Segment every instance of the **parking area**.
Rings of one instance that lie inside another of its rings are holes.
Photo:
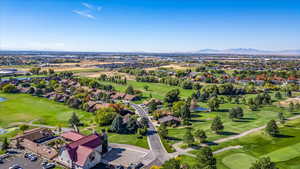
[[[3,169],[7,169],[15,164],[17,164],[23,168],[24,169],[42,169],[42,161],[39,157],[36,161],[30,161],[30,160],[23,157],[23,154],[15,154],[17,155],[12,155],[7,158],[4,159],[2,164],[0,164],[0,168]]]
[[[144,157],[148,154],[149,150],[144,149],[133,146],[126,145],[110,144],[111,149],[112,147],[111,151],[106,154],[103,158],[104,161],[109,164],[117,166],[120,165],[127,167],[131,164],[135,164],[141,162]]]

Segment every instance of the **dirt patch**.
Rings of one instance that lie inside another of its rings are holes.
[[[119,75],[123,77],[126,77],[128,81],[129,80],[133,80],[136,78],[133,76],[125,73],[121,73],[116,71],[101,71],[97,72],[81,72],[76,74],[76,75],[84,77],[96,78],[100,77],[101,74],[106,74],[108,76],[112,76]]]
[[[281,101],[277,103],[278,105],[284,107],[288,107],[290,103],[294,103],[295,104],[299,103],[300,105],[300,98],[289,98],[283,101]]]

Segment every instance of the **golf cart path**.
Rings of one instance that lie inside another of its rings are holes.
[[[236,139],[237,139],[255,132],[257,132],[265,128],[267,126],[265,125],[260,127],[259,127],[248,130],[237,135],[232,136],[225,138],[219,139],[214,141],[214,143],[221,143]],[[190,151],[195,150],[196,150],[195,148],[191,147],[184,149],[180,148],[180,145],[184,142],[179,142],[173,145],[173,146],[176,150],[178,155],[179,154],[185,154]],[[232,149],[243,148],[240,146],[231,146],[218,150],[212,153],[214,153],[214,154],[222,152],[228,150]],[[298,115],[285,119],[288,120],[294,120],[300,118],[300,115]],[[206,144],[199,144],[202,146],[209,146]],[[278,121],[277,123],[279,123]]]

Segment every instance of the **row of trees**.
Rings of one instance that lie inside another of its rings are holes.
[[[118,75],[116,76],[108,76],[105,74],[101,74],[99,78],[97,78],[101,81],[106,81],[118,84],[125,85],[127,84],[127,79],[126,77],[122,78],[123,77]]]

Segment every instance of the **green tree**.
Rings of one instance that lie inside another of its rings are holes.
[[[284,124],[285,122],[285,118],[283,113],[281,112],[279,112],[278,115],[279,120],[281,124]]]
[[[292,91],[291,90],[287,90],[286,93],[287,98],[288,97],[292,97]]]
[[[178,160],[173,158],[169,160],[164,163],[161,167],[161,169],[181,169],[181,165],[180,160]]]
[[[217,97],[213,97],[209,99],[208,102],[208,107],[209,107],[211,111],[216,111],[219,107],[219,102]]]
[[[149,121],[148,118],[144,117],[142,117],[139,123],[140,123],[141,127],[143,128],[144,127],[148,128]]]
[[[192,134],[191,129],[192,128],[188,127],[186,129],[185,135],[184,133],[183,139],[184,143],[185,143],[189,146],[191,146],[194,142],[194,138]]]
[[[257,162],[253,163],[250,169],[278,169],[275,164],[275,163],[271,161],[269,157],[264,157],[260,159]]]
[[[150,86],[146,85],[143,87],[147,92],[149,88],[149,87]]]
[[[275,98],[279,99],[277,100],[282,99],[282,96],[280,92],[279,91],[275,93]]]
[[[121,115],[117,115],[114,119],[112,123],[110,131],[111,130],[113,132],[120,134],[125,132],[125,127],[123,123],[123,119]]]
[[[74,111],[70,119],[69,120],[69,124],[72,126],[79,126],[80,124],[80,120],[78,116],[77,116],[75,112]]]
[[[294,110],[294,104],[295,103],[291,102],[290,101],[288,109],[290,113],[291,111],[291,114]]]
[[[279,130],[275,120],[270,120],[267,124],[265,131],[271,136],[273,136],[273,137],[279,134]]]
[[[299,102],[295,104],[294,109],[299,110],[300,110],[300,106]]]
[[[9,147],[8,139],[5,137],[2,143],[1,148],[2,151],[6,151]]]
[[[138,128],[137,120],[132,117],[130,117],[126,124],[126,128],[129,133],[136,133],[136,132]]]
[[[167,127],[164,123],[160,125],[158,129],[158,132],[161,137],[165,139],[168,137],[168,131]]]
[[[180,117],[185,120],[189,121],[191,117],[191,114],[190,109],[188,105],[188,104],[185,103],[181,108],[180,111]]]
[[[3,92],[6,93],[17,93],[18,91],[17,87],[15,85],[11,84],[6,84],[2,89]]]
[[[205,131],[201,129],[197,129],[194,133],[195,138],[197,138],[200,142],[201,143],[205,142],[207,138]]]
[[[114,108],[109,107],[107,108],[101,108],[96,112],[95,117],[95,122],[100,126],[110,125],[114,119],[117,114]]]
[[[41,69],[42,68],[36,67],[31,68],[29,71],[30,72],[33,74],[38,75],[40,73]]]
[[[211,130],[215,132],[216,133],[217,133],[221,132],[224,128],[223,124],[220,117],[218,116],[216,116],[213,120],[212,124],[211,125]]]
[[[128,94],[134,95],[135,94],[133,86],[130,85],[126,88],[125,93]]]
[[[20,125],[19,128],[23,133],[30,128],[29,127],[28,125],[27,125]]]
[[[176,101],[178,102],[174,102],[172,107],[173,115],[178,117],[182,115],[180,113],[181,111],[181,107],[186,103],[183,101]]]
[[[212,150],[208,147],[205,147],[201,148],[201,149],[199,153],[197,153],[197,159],[198,163],[197,166],[196,164],[197,168],[206,169],[217,169],[216,162],[216,160],[213,155]]]
[[[174,89],[170,91],[165,95],[164,102],[166,102],[169,107],[172,107],[173,103],[180,100],[179,93],[180,95],[180,91],[178,89]]]

